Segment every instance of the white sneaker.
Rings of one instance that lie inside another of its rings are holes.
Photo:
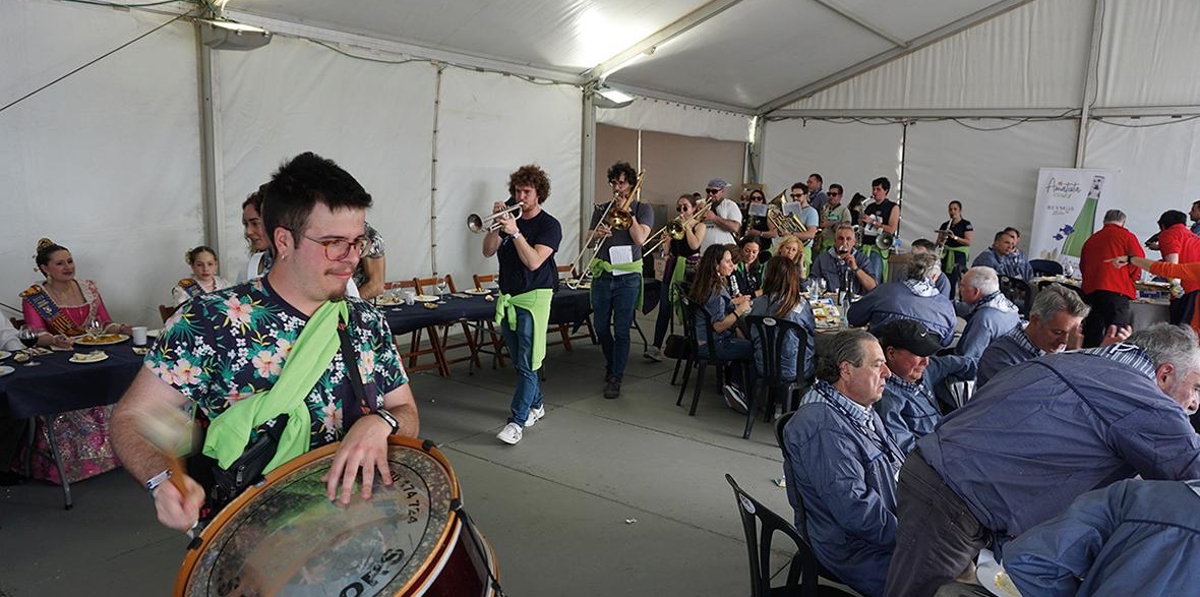
[[[652,346],[644,352],[643,356],[646,360],[654,362],[662,362],[662,358],[661,349],[657,347]]]
[[[522,438],[523,432],[522,428],[513,422],[509,422],[496,436],[500,441],[510,445],[516,445]]]
[[[545,416],[545,410],[544,405],[542,407],[530,409],[524,426],[527,428],[534,426],[537,421]]]

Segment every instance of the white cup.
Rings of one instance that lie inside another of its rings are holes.
[[[135,326],[131,328],[131,333],[132,341],[135,346],[145,346],[147,343],[147,336],[148,328],[144,326]]]
[[[403,293],[404,301],[406,305],[411,305],[415,304],[415,300],[416,294],[414,290],[410,289],[405,289]]]

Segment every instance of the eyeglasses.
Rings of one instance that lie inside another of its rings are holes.
[[[345,258],[349,255],[351,248],[356,248],[360,255],[368,251],[372,244],[370,239],[364,236],[361,236],[352,240],[347,240],[342,238],[327,240],[320,240],[301,234],[305,238],[323,246],[324,251],[326,258],[333,261],[337,261]]]
[[[794,194],[790,194],[790,197],[794,199],[798,199],[804,197],[805,195],[801,193],[792,193]]]
[[[681,206],[677,206],[676,211],[681,213],[686,210],[685,209],[685,208]]]
[[[720,189],[706,188],[706,193],[710,195],[714,195],[721,191],[723,189]]]
[[[840,192],[833,192],[831,191],[827,193],[830,196],[839,196],[843,194]]]

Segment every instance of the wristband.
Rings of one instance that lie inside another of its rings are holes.
[[[517,239],[522,238],[522,234],[519,230],[517,232],[511,235],[510,235],[513,240]]]
[[[394,435],[399,432],[400,426],[399,422],[391,412],[383,408],[373,412],[373,414],[377,415],[386,421],[391,427],[390,434]]]
[[[172,477],[170,470],[168,469],[162,471],[146,481],[145,486],[146,490],[153,493],[156,488],[164,482]]]

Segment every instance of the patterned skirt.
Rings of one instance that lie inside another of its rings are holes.
[[[95,476],[119,467],[120,463],[109,439],[109,423],[114,406],[110,405],[62,413],[52,420],[64,473],[68,482],[72,483]],[[43,421],[39,420],[35,433],[34,445],[35,451],[32,457],[32,478],[48,481],[56,484],[60,483],[60,477],[52,459],[47,430]]]

